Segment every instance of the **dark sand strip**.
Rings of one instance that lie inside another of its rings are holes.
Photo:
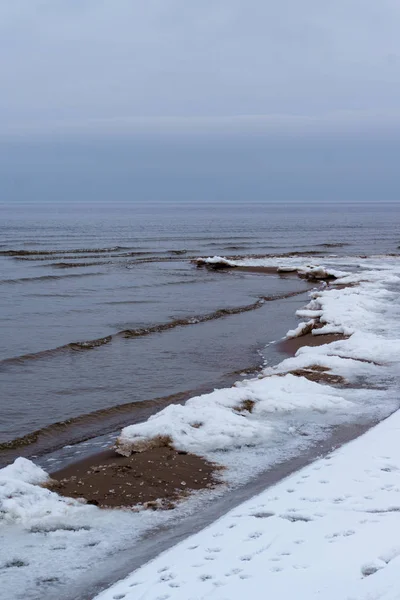
[[[126,457],[117,454],[112,450],[95,455],[52,474],[53,483],[48,487],[60,494],[69,497],[86,499],[90,504],[109,508],[142,506],[153,509],[172,509],[177,501],[192,491],[213,487],[217,482],[216,473],[220,468],[198,456],[185,453],[180,453],[169,447],[165,446],[152,449]]]
[[[349,337],[341,334],[328,334],[314,335],[311,333],[299,337],[281,340],[278,345],[280,350],[290,356],[294,356],[298,350],[304,346],[310,346],[315,347],[337,341],[345,340]]]
[[[343,377],[329,373],[329,369],[325,367],[320,367],[317,365],[313,365],[306,369],[299,369],[290,371],[280,374],[283,376],[287,374],[291,374],[298,377],[303,377],[311,381],[316,382],[322,384],[332,385],[336,385],[342,387],[352,387]]]
[[[237,266],[239,267],[234,267],[236,271],[244,272],[265,274],[269,275],[273,275],[286,278],[289,277],[294,278],[298,278],[298,274],[296,270],[292,271],[278,271],[276,267],[249,266]]]

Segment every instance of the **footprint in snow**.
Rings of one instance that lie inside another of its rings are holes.
[[[387,564],[392,560],[400,555],[400,546],[398,547],[394,547],[387,551],[383,553],[379,556],[379,559],[383,561]]]
[[[260,512],[252,513],[251,516],[258,518],[268,518],[274,516],[274,513],[265,511],[266,512]]]
[[[165,574],[161,575],[160,579],[159,580],[160,582],[164,582],[172,580],[176,577],[176,575],[170,572],[166,572]]]
[[[262,536],[262,532],[258,531],[256,531],[248,535],[247,541],[249,541],[257,539]]]
[[[312,518],[306,515],[290,513],[286,514],[279,515],[280,517],[281,518],[287,520],[294,523],[295,522],[309,522],[313,520]]]
[[[314,503],[322,502],[323,500],[322,498],[314,497],[301,497],[300,500],[303,501],[307,502]]]
[[[355,534],[355,531],[353,530],[347,530],[345,531],[335,532],[331,534],[327,534],[325,537],[325,539],[333,540],[334,539],[340,537],[349,537]]]
[[[368,576],[372,575],[385,566],[386,566],[384,562],[379,560],[377,561],[372,561],[369,563],[365,563],[361,568],[361,572],[364,577],[368,577]]]
[[[19,568],[27,566],[29,566],[29,563],[17,558],[15,558],[5,564],[3,568]]]
[[[227,577],[229,577],[233,575],[237,575],[241,573],[244,570],[239,568],[234,568],[229,572],[224,575]]]

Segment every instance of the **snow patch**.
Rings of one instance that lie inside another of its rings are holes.
[[[26,458],[18,457],[13,463],[1,469],[0,470],[0,480],[15,480],[32,484],[39,484],[47,482],[49,478],[48,474],[42,469]]]

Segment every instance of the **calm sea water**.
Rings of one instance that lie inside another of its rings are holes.
[[[275,350],[265,344],[279,338],[295,323],[294,313],[310,286],[300,280],[238,272],[212,272],[198,268],[189,261],[192,257],[213,255],[238,256],[274,254],[301,251],[346,255],[398,253],[400,206],[392,204],[341,204],[333,206],[310,204],[142,204],[137,202],[105,204],[55,203],[0,204],[0,439],[4,463],[11,456],[3,444],[41,430],[41,451],[113,430],[131,421],[134,408],[155,398],[225,385],[242,369],[257,367],[263,359],[276,360]],[[251,307],[262,296],[288,298],[270,301],[257,308],[222,317],[216,310]],[[14,444],[29,450],[26,438]],[[211,319],[197,324],[195,319],[209,314]],[[294,291],[304,292],[304,296],[289,296]]]

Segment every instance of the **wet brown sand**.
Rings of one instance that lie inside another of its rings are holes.
[[[281,277],[285,277],[298,278],[298,274],[297,271],[278,271],[276,266],[272,267],[260,266],[238,266],[234,267],[236,271],[265,274],[269,275],[273,275]]]
[[[174,508],[176,501],[186,496],[192,491],[213,487],[217,484],[219,467],[196,455],[176,451],[168,446],[164,446],[133,454],[129,457],[124,457],[111,450],[103,452],[62,469],[52,474],[53,483],[49,487],[60,494],[69,497],[86,499],[88,503],[107,508],[113,508],[141,506],[152,509],[169,509]]]
[[[298,369],[287,372],[298,377],[303,377],[311,381],[323,384],[332,385],[337,385],[343,387],[349,387],[350,385],[342,376],[331,374],[329,368],[317,365],[313,365],[305,369]],[[287,373],[282,373],[283,376]]]
[[[310,346],[315,347],[337,341],[348,339],[348,336],[340,334],[329,334],[313,335],[312,332],[299,337],[282,340],[279,344],[279,349],[283,352],[290,356],[294,356],[299,349],[304,346]]]

